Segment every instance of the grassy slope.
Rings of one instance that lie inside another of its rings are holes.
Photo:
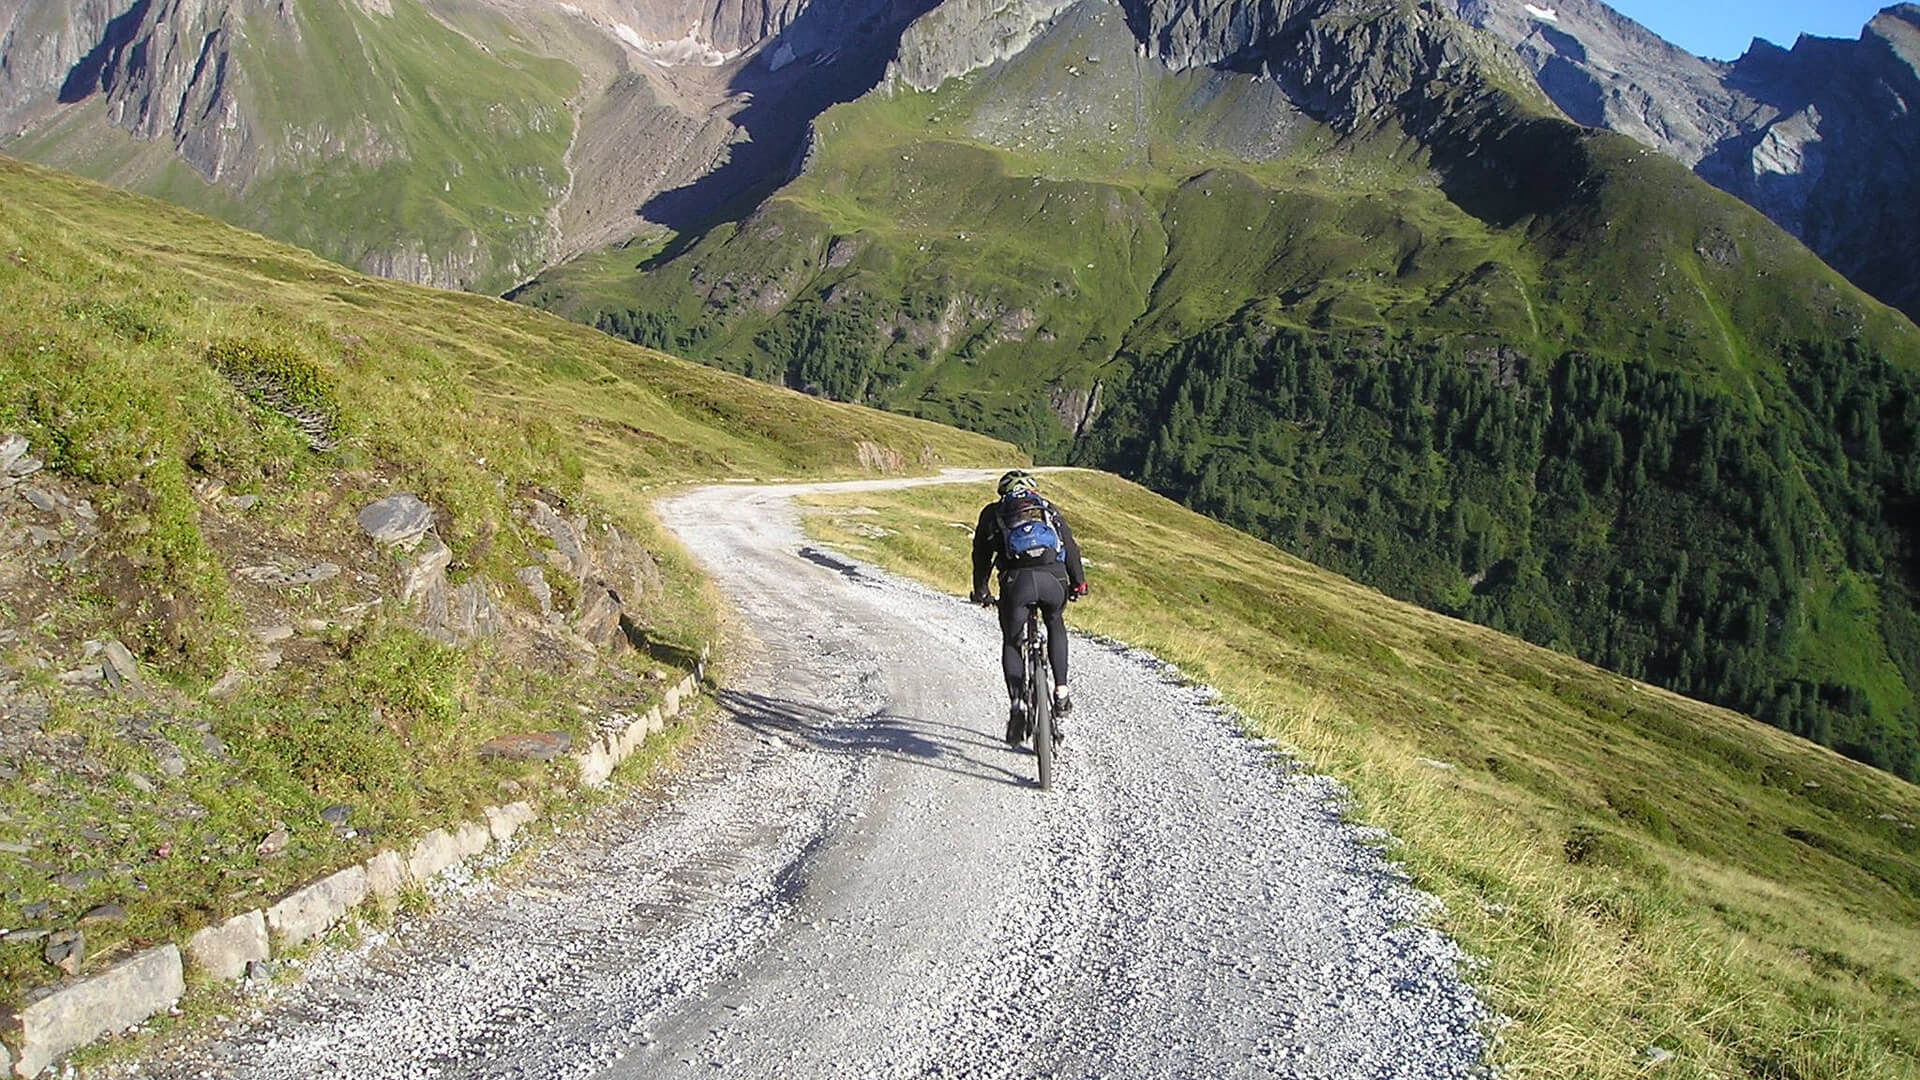
[[[211,678],[259,653],[235,564],[282,552],[357,560],[355,511],[391,490],[413,490],[436,506],[457,581],[478,576],[514,596],[514,568],[542,561],[542,548],[513,514],[537,490],[634,536],[661,555],[666,589],[644,612],[652,637],[688,645],[707,639],[712,613],[695,576],[658,537],[648,513],[649,488],[718,476],[860,475],[873,461],[905,469],[1008,461],[1005,444],[906,418],[821,401],[634,347],[515,304],[362,277],[310,255],[151,201],[0,158],[0,429],[27,435],[49,466],[34,482],[88,497],[101,515],[100,539],[41,594],[10,592],[24,607],[0,611],[0,708],[46,705],[42,738],[25,710],[5,722],[7,779],[0,783],[0,839],[29,849],[0,863],[0,927],[66,926],[95,903],[121,902],[128,921],[86,928],[95,965],[129,943],[174,939],[314,874],[499,800],[502,782],[534,797],[562,777],[536,767],[476,764],[472,748],[498,732],[582,728],[577,708],[644,708],[653,661],[637,656],[587,672],[538,671],[435,645],[392,616],[286,643],[287,661],[223,703],[201,696]],[[208,343],[237,339],[277,346],[310,367],[337,406],[339,450],[315,455],[285,421],[252,408],[206,361]],[[53,674],[79,664],[85,639],[120,636],[142,654],[156,687],[143,698],[105,699],[59,691]],[[0,943],[0,1004],[52,976],[34,943]],[[341,579],[285,596],[294,618],[338,619],[350,578],[390,570],[351,563]],[[242,519],[193,491],[212,478],[264,500]],[[181,746],[190,768],[173,780],[158,766],[159,737]],[[261,858],[253,849],[281,821],[294,835],[286,855]],[[320,824],[320,809],[349,805],[356,836]],[[59,768],[37,754],[50,746],[90,763]],[[102,876],[70,889],[50,878],[92,871]],[[157,793],[139,791],[129,772],[157,783]],[[22,910],[43,900],[52,911],[35,919]],[[224,750],[202,750],[202,734],[219,737]]]
[[[1149,648],[1222,691],[1260,731],[1278,737],[1353,789],[1358,816],[1394,832],[1397,857],[1447,903],[1441,921],[1488,965],[1476,975],[1494,1005],[1516,1023],[1503,1032],[1499,1054],[1511,1077],[1641,1076],[1648,1045],[1677,1052],[1661,1076],[1920,1077],[1920,790],[1788,735],[1499,634],[1388,599],[1105,474],[1066,473],[1048,480],[1092,560],[1093,596],[1069,612],[1075,626]],[[939,487],[821,500],[828,506],[882,507],[882,518],[816,514],[810,530],[844,549],[953,591],[965,591],[966,533],[982,492]],[[866,534],[877,519],[895,531],[877,540]]]

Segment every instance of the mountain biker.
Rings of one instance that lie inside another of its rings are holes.
[[[1045,620],[1049,660],[1054,678],[1054,716],[1064,716],[1072,709],[1068,688],[1068,639],[1062,615],[1063,604],[1087,594],[1088,587],[1078,546],[1059,511],[1039,495],[1037,478],[1022,469],[1005,472],[996,485],[999,498],[983,507],[973,536],[973,586],[970,600],[984,606],[995,603],[987,588],[989,569],[998,568],[1000,576],[998,611],[1003,637],[1003,671],[1011,704],[1005,738],[1010,745],[1019,745],[1029,733],[1024,690],[1026,668],[1023,650],[1026,612],[1037,607]],[[1009,537],[1040,538],[1042,542],[1017,553]]]

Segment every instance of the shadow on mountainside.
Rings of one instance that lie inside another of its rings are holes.
[[[744,140],[732,144],[726,162],[690,183],[655,195],[635,212],[640,218],[675,230],[683,239],[653,261],[661,262],[682,251],[696,234],[721,221],[743,216],[765,196],[797,173],[812,120],[833,105],[853,100],[874,88],[897,53],[900,34],[916,18],[935,7],[935,0],[902,0],[887,11],[871,15],[850,29],[833,26],[844,14],[824,11],[829,5],[811,5],[777,37],[765,43],[729,84],[730,92],[748,96],[748,104],[730,120],[744,132]],[[774,71],[771,59],[795,42],[794,51],[811,50]],[[822,44],[816,52],[808,41]]]
[[[57,101],[62,104],[76,103],[96,93],[111,90],[109,72],[114,68],[144,22],[151,0],[138,0],[128,10],[107,22],[99,42],[71,68],[57,95]]]

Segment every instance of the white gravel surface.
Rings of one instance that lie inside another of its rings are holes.
[[[665,516],[745,616],[748,661],[721,698],[728,716],[663,793],[627,799],[502,885],[470,884],[441,901],[434,916],[320,960],[216,1043],[178,1050],[142,1069],[166,1077],[908,1077],[1463,1077],[1483,1074],[1485,1011],[1459,975],[1461,952],[1422,921],[1431,904],[1380,857],[1366,832],[1340,821],[1341,790],[1244,736],[1205,689],[1182,685],[1152,657],[1078,638],[1073,643],[1074,714],[1054,791],[1038,792],[1032,754],[1005,747],[996,626],[990,613],[808,546],[784,489],[728,486],[681,495]]]

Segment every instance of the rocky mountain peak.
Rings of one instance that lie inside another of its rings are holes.
[[[1789,49],[1759,39],[1732,63],[1690,56],[1597,0],[1559,0],[1551,5],[1495,0],[1453,0],[1461,17],[1505,40],[1555,106],[1579,124],[1615,130],[1672,156],[1713,184],[1755,206],[1864,288],[1912,315],[1920,315],[1920,236],[1905,209],[1920,162],[1920,75],[1920,5],[1902,4],[1882,10],[1856,40],[1800,36]]]

